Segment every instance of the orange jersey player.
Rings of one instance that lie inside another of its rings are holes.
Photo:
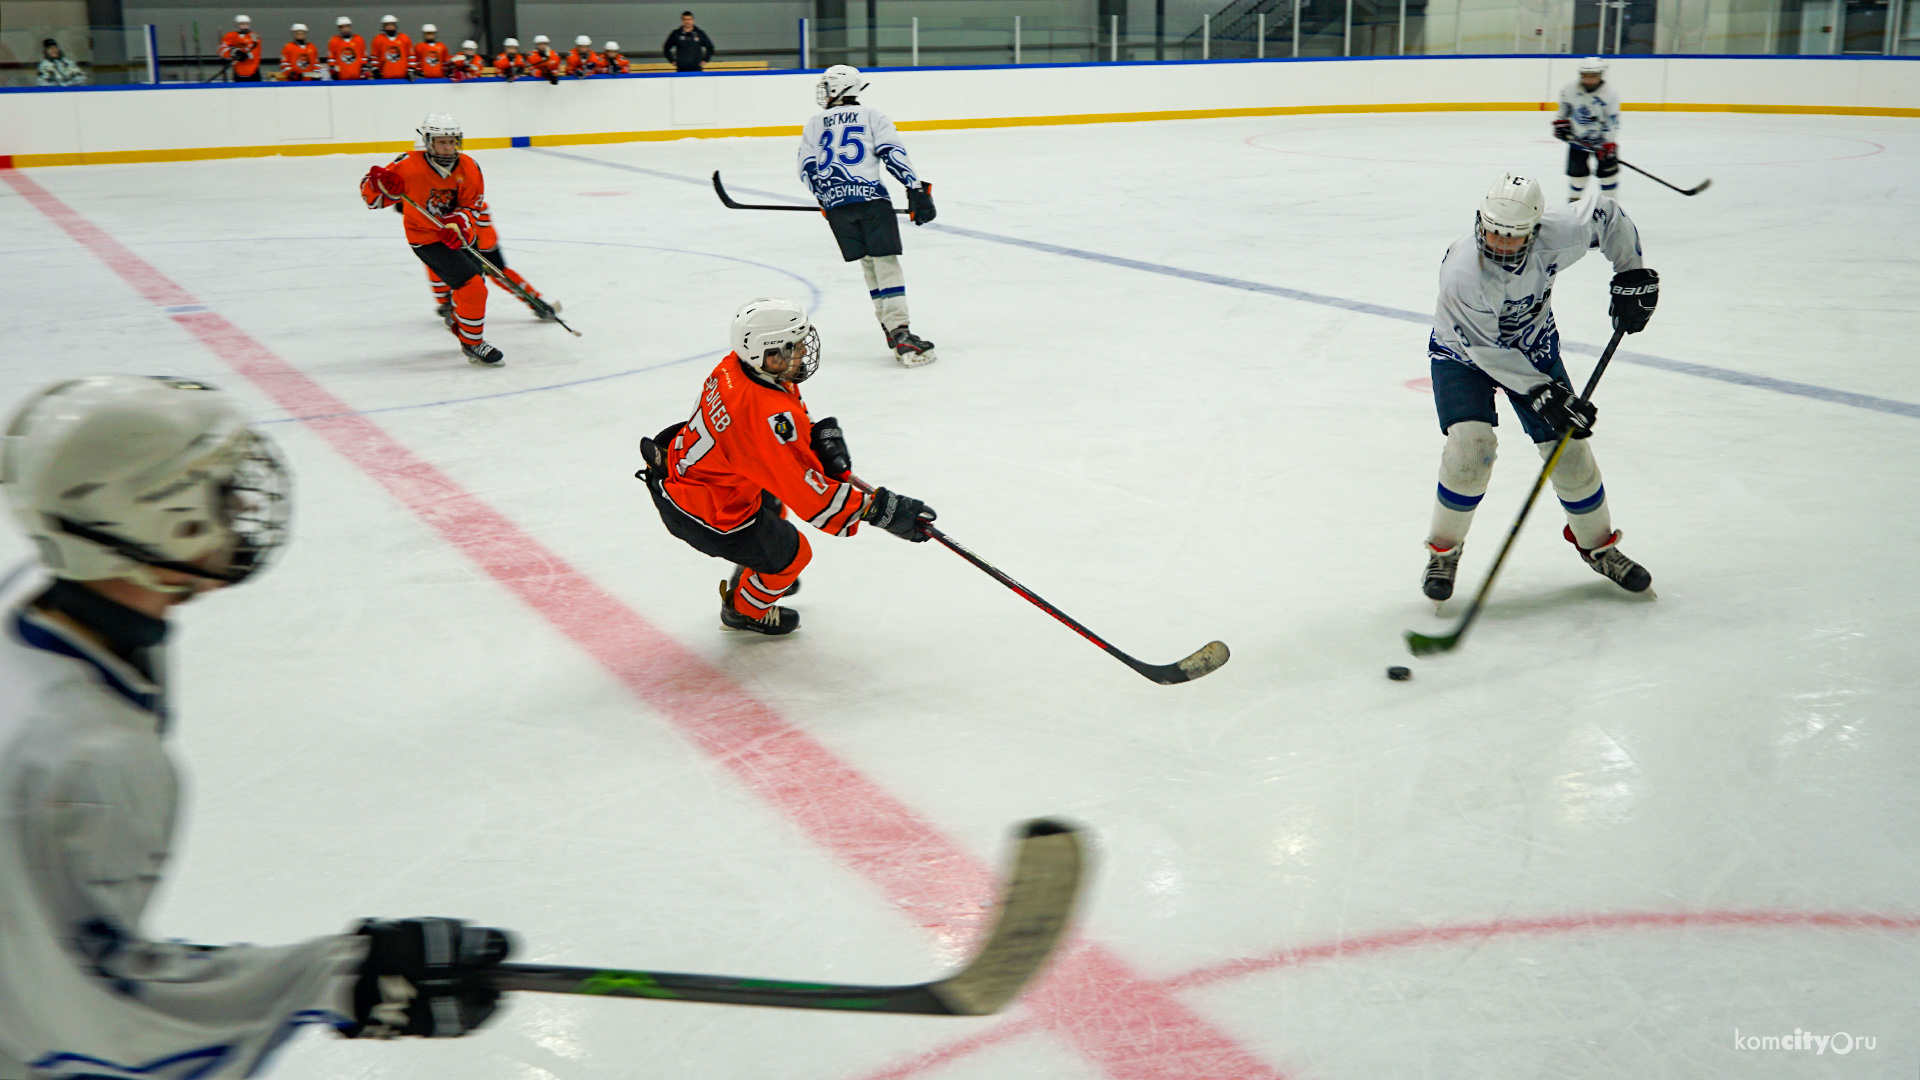
[[[630,63],[620,51],[619,43],[612,41],[607,41],[602,52],[599,72],[605,74],[628,74],[630,70]]]
[[[437,28],[431,23],[422,26],[422,40],[413,47],[412,73],[420,77],[436,79],[446,77],[449,55],[448,46],[436,40]]]
[[[409,36],[399,31],[396,17],[389,15],[383,17],[381,32],[375,35],[369,45],[369,61],[375,73],[369,77],[383,79],[402,79],[408,77],[413,61],[413,44]]]
[[[453,55],[446,64],[447,77],[452,81],[464,81],[480,77],[486,62],[478,53],[478,45],[476,41],[469,39],[462,43],[461,51]]]
[[[437,291],[447,290],[453,311],[443,317],[472,363],[500,367],[505,355],[482,339],[487,298],[482,267],[466,248],[477,240],[480,227],[490,224],[481,171],[472,158],[462,153],[463,131],[449,115],[432,114],[418,128],[422,145],[384,166],[374,166],[360,184],[363,197],[370,210],[402,205],[405,235],[415,254],[426,266]]]
[[[592,49],[591,40],[587,35],[581,35],[576,38],[574,47],[567,55],[564,62],[564,68],[567,75],[578,78],[590,76],[602,70],[601,56]]]
[[[328,62],[333,78],[337,80],[357,80],[369,77],[368,54],[365,39],[353,32],[351,20],[347,15],[337,18],[336,33],[328,42]]]
[[[296,22],[292,27],[293,38],[283,46],[279,79],[283,81],[299,81],[321,78],[321,70],[318,51],[315,45],[307,40],[307,26]]]
[[[547,35],[536,35],[534,39],[534,51],[526,55],[526,72],[537,77],[546,78],[549,82],[557,85],[564,62],[564,58],[552,49]]]
[[[235,29],[223,34],[217,52],[232,68],[234,82],[262,82],[260,71],[262,56],[261,40],[253,30],[248,16],[240,15],[235,18]]]
[[[850,458],[837,420],[812,421],[798,387],[819,365],[819,338],[800,305],[784,299],[762,298],[747,302],[732,319],[731,351],[707,377],[690,419],[641,442],[647,467],[641,471],[667,530],[702,553],[735,563],[730,580],[721,585],[723,627],[774,635],[788,634],[799,627],[799,614],[776,601],[795,592],[812,552],[802,533],[786,519],[789,508],[819,531],[851,537],[864,521],[916,543],[930,539],[924,528],[937,515],[921,501],[881,488],[868,493],[852,482]]]
[[[503,50],[495,59],[494,67],[497,75],[502,78],[511,81],[526,74],[528,59],[526,55],[520,51],[519,42],[513,38],[506,38],[502,44]]]

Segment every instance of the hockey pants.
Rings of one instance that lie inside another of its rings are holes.
[[[483,335],[487,296],[485,281],[472,257],[466,251],[450,249],[438,242],[413,246],[414,252],[426,266],[438,300],[444,304],[450,299],[454,309],[453,329],[463,345],[480,344]]]
[[[1448,550],[1466,538],[1474,511],[1484,496],[1497,452],[1493,426],[1479,421],[1461,421],[1450,425],[1442,457],[1436,501],[1427,542],[1440,551]],[[1609,540],[1613,532],[1600,471],[1586,438],[1569,440],[1550,480],[1567,515],[1568,523],[1579,546],[1590,550]],[[1536,443],[1543,460],[1554,452],[1558,440]]]

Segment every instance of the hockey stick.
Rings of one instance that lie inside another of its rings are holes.
[[[1118,649],[1032,591],[972,552],[932,525],[925,525],[924,530],[930,538],[937,541],[1140,674],[1159,684],[1170,685],[1198,679],[1222,667],[1230,658],[1229,648],[1221,641],[1213,641],[1183,659],[1171,664],[1157,665],[1147,664]],[[874,488],[855,476],[851,481],[869,494]]]
[[[469,240],[463,240],[463,246],[479,263],[484,273],[533,309],[541,318],[550,320],[560,325],[575,337],[581,337],[582,333],[569,326],[548,303],[541,298],[531,294],[497,267]],[[442,222],[404,193],[392,196],[418,212],[436,227],[446,228]]]
[[[1418,657],[1450,651],[1456,648],[1482,609],[1498,575],[1540,492],[1552,474],[1573,433],[1570,427],[1560,438],[1552,454],[1548,457],[1519,514],[1485,579],[1464,616],[1449,634],[1434,637],[1409,630],[1404,636],[1410,652]],[[1616,350],[1627,332],[1617,328],[1602,354],[1579,400],[1589,400]]]
[[[712,183],[721,202],[727,207],[733,209],[788,211],[798,211],[816,213],[822,213],[822,207],[790,204],[745,204],[735,201],[725,189],[718,170],[712,174]],[[907,209],[895,207],[895,212],[904,215],[911,212]]]
[[[890,986],[800,982],[661,972],[503,963],[493,972],[492,984],[500,990],[624,997],[759,1006],[889,1013],[974,1016],[995,1013],[1012,1001],[1045,964],[1071,920],[1082,879],[1084,855],[1076,827],[1039,818],[1020,825],[1011,877],[999,900],[997,916],[984,945],[961,971],[931,982]]]
[[[1683,189],[1630,163],[1615,156],[1614,161],[1685,196],[1693,196],[1707,189],[1713,183],[1710,177],[1691,189]],[[1573,144],[1598,156],[1599,147],[1583,142],[1577,142]]]

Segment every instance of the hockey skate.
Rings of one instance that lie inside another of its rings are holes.
[[[923,365],[937,360],[933,343],[914,335],[905,323],[888,332],[888,343],[894,351],[897,360],[904,366],[911,367]]]
[[[1423,577],[1422,587],[1425,595],[1437,605],[1452,597],[1463,544],[1458,542],[1449,549],[1438,549],[1429,542],[1426,547],[1429,557]]]
[[[1617,545],[1623,533],[1616,529],[1605,542],[1590,550],[1580,547],[1568,525],[1563,529],[1563,536],[1576,547],[1584,561],[1597,572],[1610,579],[1627,591],[1634,593],[1650,592],[1651,575],[1645,568],[1619,551]]]
[[[792,609],[777,605],[769,608],[765,615],[755,619],[736,610],[733,600],[734,592],[746,568],[737,565],[731,579],[720,583],[721,609],[721,622],[726,629],[751,631],[769,636],[781,636],[797,630],[800,625],[800,614]],[[797,580],[785,595],[790,595],[799,588]]]
[[[488,343],[482,341],[475,343],[463,343],[462,350],[470,362],[478,366],[491,367],[499,367],[504,365],[504,353]]]

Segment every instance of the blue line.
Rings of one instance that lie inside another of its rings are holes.
[[[1429,326],[1432,315],[1354,300],[1052,244],[962,228],[936,221],[926,227],[965,237],[1145,272]],[[1890,414],[1920,418],[1920,405],[1690,362],[1619,351],[1614,358],[1625,363]],[[708,184],[701,180],[578,155],[541,151],[570,159],[687,183]],[[1562,351],[1598,357],[1602,348],[1563,340]],[[738,192],[778,198],[777,194],[739,188]]]

